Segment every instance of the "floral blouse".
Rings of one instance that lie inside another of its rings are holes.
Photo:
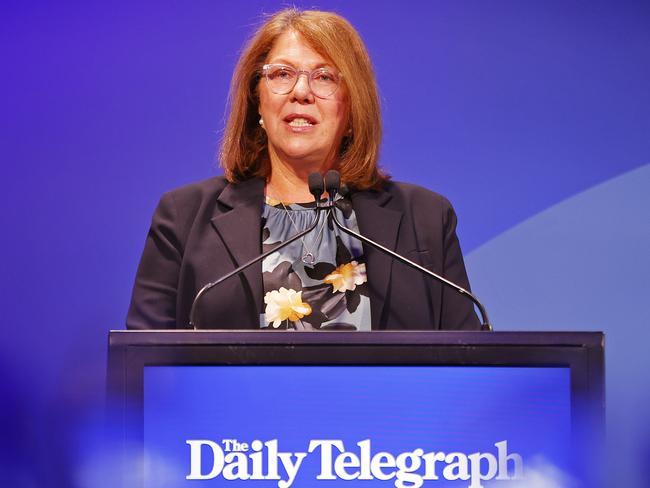
[[[366,266],[364,261],[362,243],[340,231],[327,218],[328,212],[320,211],[318,224],[312,232],[264,259],[262,263],[265,309],[260,318],[260,326],[282,329],[311,330],[358,330],[367,331],[371,330],[370,305],[367,288]],[[313,224],[315,203],[305,204],[284,204],[267,196],[262,215],[262,243],[264,252]],[[339,198],[334,209],[339,221],[352,230],[358,231],[358,225],[350,200]]]

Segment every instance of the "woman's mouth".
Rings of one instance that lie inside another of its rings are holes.
[[[312,122],[304,118],[295,118],[288,122],[291,127],[305,127],[314,125]]]
[[[292,113],[285,117],[284,120],[292,129],[304,131],[317,124],[316,119],[310,115],[297,113]]]

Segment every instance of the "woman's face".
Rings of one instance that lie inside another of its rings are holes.
[[[263,78],[259,83],[259,113],[263,120],[263,126],[267,134],[269,152],[272,164],[281,161],[309,172],[330,167],[335,158],[343,136],[347,130],[348,108],[348,98],[343,82],[335,92],[326,98],[318,98],[311,92],[307,75],[300,75],[294,87],[289,93],[281,95],[272,92]],[[299,33],[290,30],[279,36],[266,61],[267,64],[281,64],[290,66],[298,70],[310,71],[325,67],[336,73],[337,69],[307,44]]]

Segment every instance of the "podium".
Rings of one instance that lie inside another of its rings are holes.
[[[603,333],[527,332],[387,331],[383,332],[175,331],[111,331],[109,341],[108,392],[130,457],[144,453],[146,471],[137,486],[249,486],[253,487],[344,486],[452,486],[476,488],[490,483],[523,481],[528,474],[578,478],[588,486],[596,486],[598,446],[604,427],[604,342]]]

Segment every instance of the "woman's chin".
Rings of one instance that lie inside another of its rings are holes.
[[[290,164],[294,164],[314,166],[320,166],[325,164],[325,160],[327,156],[325,151],[315,151],[305,148],[294,148],[296,149],[286,151],[283,155],[283,159]]]

